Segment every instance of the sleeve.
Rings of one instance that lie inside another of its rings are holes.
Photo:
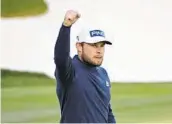
[[[109,104],[109,108],[108,119],[108,123],[116,123],[116,121],[112,111],[111,104]]]
[[[54,53],[54,60],[56,67],[56,69],[55,74],[57,74],[58,71],[59,80],[60,79],[63,84],[65,84],[73,79],[74,71],[73,67],[72,66],[72,60],[70,56],[70,31],[71,27],[67,27],[63,25],[62,25],[59,31],[59,33],[55,44]],[[58,75],[56,75],[54,75],[56,76]]]

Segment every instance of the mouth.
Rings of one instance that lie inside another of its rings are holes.
[[[95,58],[100,59],[102,59],[102,56],[95,56]]]

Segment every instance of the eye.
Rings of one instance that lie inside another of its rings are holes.
[[[96,47],[96,43],[92,43],[94,44],[90,44],[91,46]]]
[[[105,45],[105,43],[103,43],[102,42],[101,47],[104,47]]]

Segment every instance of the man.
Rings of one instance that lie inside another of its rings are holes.
[[[82,30],[78,37],[77,36],[78,41],[76,44],[78,55],[75,55],[73,59],[70,56],[70,30],[72,25],[80,18],[80,14],[77,12],[72,10],[68,10],[65,15],[64,20],[60,29],[57,40],[55,45],[54,56],[54,61],[56,66],[55,75],[57,83],[57,86],[56,90],[58,98],[60,103],[61,111],[61,118],[60,122],[63,123],[116,123],[115,118],[112,112],[110,101],[110,81],[107,73],[105,69],[99,66],[102,64],[104,53],[104,44],[113,44],[105,39],[105,33],[101,30],[97,29],[87,30]]]

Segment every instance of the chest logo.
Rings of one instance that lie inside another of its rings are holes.
[[[106,86],[109,87],[110,85],[108,81],[106,81]]]

